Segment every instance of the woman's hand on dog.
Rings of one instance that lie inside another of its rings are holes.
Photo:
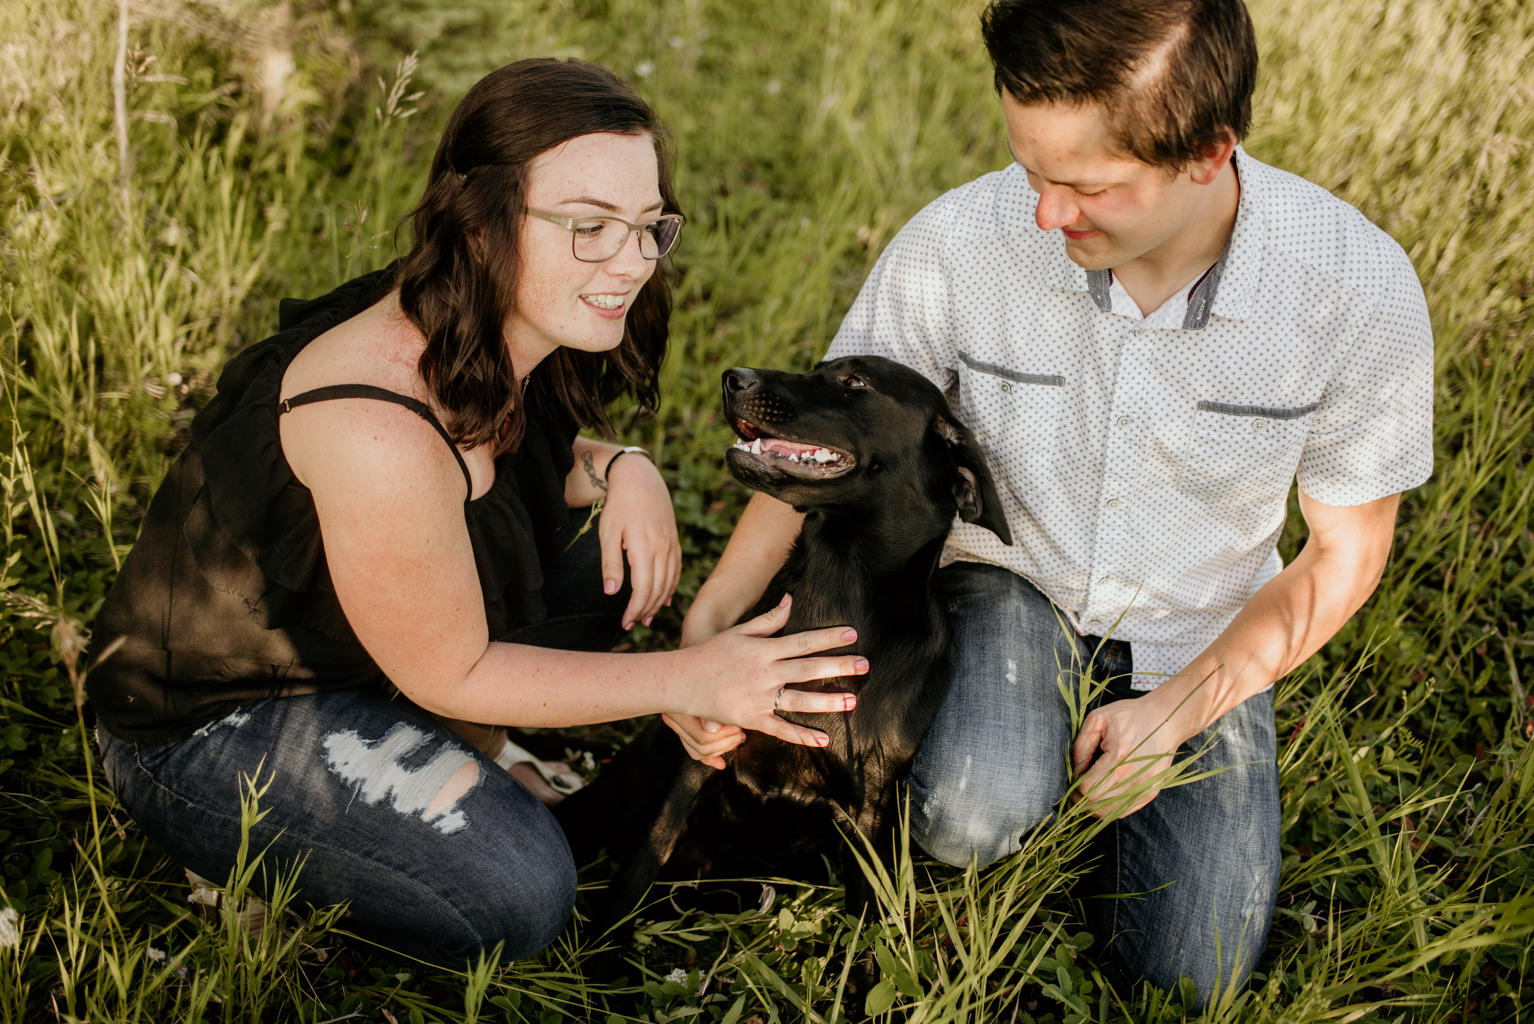
[[[744,729],[760,731],[787,742],[820,748],[830,742],[823,732],[790,723],[775,712],[826,713],[850,711],[856,704],[856,695],[845,692],[822,693],[789,688],[789,684],[865,674],[869,662],[860,655],[809,657],[856,642],[856,631],[844,626],[808,630],[783,636],[772,636],[787,624],[791,601],[787,595],[778,606],[733,628],[708,637],[689,649],[697,655],[696,710],[667,713],[662,719],[676,732],[690,756],[715,768],[724,768],[723,754],[744,742]]]
[[[649,625],[656,612],[670,601],[680,577],[681,555],[670,494],[658,469],[648,459],[631,457],[610,463],[607,492],[598,525],[604,592],[616,594],[623,578],[623,560],[627,556],[632,597],[622,616],[623,629],[631,629],[637,621]]]

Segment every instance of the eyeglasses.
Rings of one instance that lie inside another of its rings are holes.
[[[650,222],[635,224],[618,217],[606,216],[568,217],[540,210],[526,209],[527,214],[565,228],[571,232],[573,256],[580,261],[591,263],[605,262],[618,254],[631,234],[638,232],[640,255],[647,260],[657,260],[669,253],[675,245],[685,218],[679,214],[663,214]]]

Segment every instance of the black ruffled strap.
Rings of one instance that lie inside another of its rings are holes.
[[[328,400],[358,398],[386,401],[403,406],[418,415],[438,432],[456,459],[466,481],[466,501],[473,493],[473,484],[467,465],[449,434],[427,405],[414,398],[371,385],[359,384],[343,384],[319,387],[294,396],[279,403],[281,413],[286,413],[295,407]]]

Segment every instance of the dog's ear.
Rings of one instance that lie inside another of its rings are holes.
[[[960,519],[990,529],[1006,546],[1012,543],[1010,531],[984,455],[968,430],[960,424],[941,414],[934,420],[934,430],[948,445],[958,470],[953,489]]]

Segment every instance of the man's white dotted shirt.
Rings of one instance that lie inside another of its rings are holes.
[[[1015,542],[1008,547],[982,527],[957,523],[945,557],[996,564],[1025,576],[1063,610],[1072,629],[1131,642],[1137,686],[1146,687],[1181,669],[1222,631],[1245,603],[1281,567],[1276,550],[1291,481],[1322,504],[1356,505],[1416,487],[1432,472],[1432,332],[1420,284],[1402,248],[1350,206],[1314,184],[1256,161],[1238,148],[1239,204],[1233,235],[1217,265],[1145,317],[1108,271],[1090,273],[1068,259],[1060,232],[1042,232],[1033,221],[1037,197],[1015,164],[940,196],[910,221],[884,251],[826,355],[880,354],[914,367],[943,388],[986,450]]]

